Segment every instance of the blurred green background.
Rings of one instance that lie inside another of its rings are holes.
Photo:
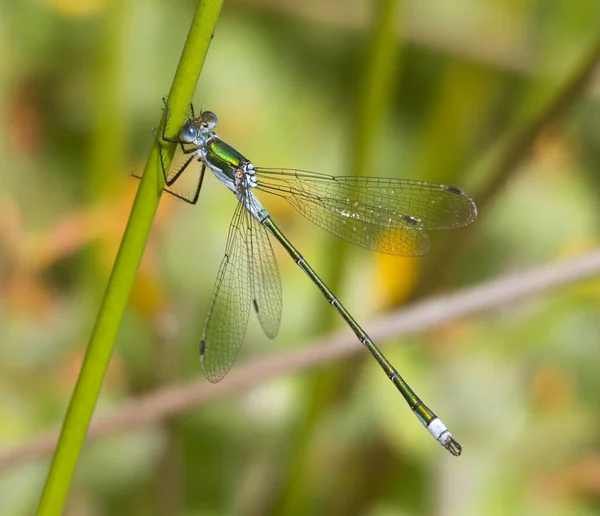
[[[196,105],[219,114],[219,135],[259,165],[291,167],[328,173],[416,178],[455,185],[469,192],[479,204],[481,216],[472,228],[435,235],[431,254],[421,259],[389,258],[341,244],[275,198],[263,202],[295,245],[330,284],[368,332],[370,320],[412,300],[490,280],[504,273],[571,257],[597,246],[600,233],[600,82],[597,76],[564,90],[594,56],[600,33],[600,1],[448,0],[398,2],[237,0],[226,1],[195,97]],[[342,363],[282,377],[154,424],[87,443],[70,490],[67,515],[297,515],[585,515],[600,514],[600,282],[588,281],[437,328],[421,336],[387,341],[384,352],[463,444],[464,456],[454,459],[428,436],[366,351]],[[0,152],[2,156],[0,212],[0,451],[14,450],[61,423],[138,183],[129,174],[142,168],[196,5],[195,1],[6,0],[0,11]],[[233,195],[208,176],[196,208],[164,196],[95,415],[108,415],[130,398],[201,376],[196,347],[236,201]],[[253,315],[238,363],[302,345],[343,326],[317,289],[276,245],[282,275],[284,310],[280,336],[268,342]],[[32,514],[50,462],[45,454],[0,472],[0,515]],[[552,116],[557,97],[563,100],[562,116]]]

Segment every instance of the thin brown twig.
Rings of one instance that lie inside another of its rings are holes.
[[[238,367],[222,383],[210,384],[203,379],[166,387],[126,402],[111,415],[100,418],[91,425],[88,439],[96,439],[156,422],[189,409],[248,389],[274,377],[328,364],[364,351],[346,331],[317,340],[298,350],[269,356]],[[543,265],[518,273],[508,275],[450,294],[423,301],[397,311],[369,325],[373,339],[381,341],[391,338],[430,330],[452,320],[517,302],[553,288],[574,283],[600,274],[600,248],[565,261]],[[52,451],[56,443],[58,432],[53,430],[13,450],[0,454],[0,472],[5,472],[26,462],[43,457]]]

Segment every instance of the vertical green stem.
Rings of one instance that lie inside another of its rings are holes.
[[[110,359],[118,330],[144,250],[161,195],[164,180],[160,171],[158,148],[155,142],[151,150],[129,219],[87,349],[77,383],[64,420],[59,440],[38,508],[38,515],[57,515],[62,512],[65,500]],[[222,5],[223,0],[204,0],[199,5],[191,26],[172,85],[168,100],[172,113],[172,127],[180,127],[196,86]],[[167,145],[164,159],[171,161],[175,145]],[[164,113],[161,126],[164,122]]]
[[[363,176],[369,173],[369,169],[375,149],[375,143],[381,139],[380,132],[385,121],[386,112],[389,107],[401,56],[400,55],[401,43],[398,37],[401,7],[401,0],[378,0],[376,10],[376,15],[373,21],[372,34],[363,74],[356,121],[353,125],[354,131],[351,143],[351,165],[354,175]]]
[[[105,196],[115,175],[106,173],[107,170],[112,172],[121,171],[124,167],[124,160],[127,143],[129,120],[124,120],[123,114],[125,101],[123,88],[126,66],[123,50],[127,45],[129,33],[126,21],[131,7],[131,2],[112,2],[105,12],[100,37],[93,58],[94,63],[93,106],[93,122],[91,134],[90,159],[86,169],[87,196],[96,198]]]

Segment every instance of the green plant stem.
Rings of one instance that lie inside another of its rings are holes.
[[[159,160],[158,146],[154,143],[145,167],[143,176],[96,321],[77,382],[63,424],[59,440],[36,514],[44,516],[61,514],[72,478],[111,356],[116,336],[124,313],[158,205],[164,183]],[[183,124],[185,113],[191,101],[209,46],[223,0],[203,0],[199,5],[191,26],[169,94],[168,101],[172,115],[172,127],[179,127]],[[169,164],[175,149],[175,144],[165,146],[165,161]],[[159,130],[164,122],[164,113]]]

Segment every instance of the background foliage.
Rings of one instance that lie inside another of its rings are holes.
[[[513,0],[398,2],[392,82],[379,117],[360,112],[380,4],[367,2],[236,0],[225,4],[196,95],[196,104],[219,114],[219,134],[256,163],[343,174],[353,170],[356,139],[374,136],[366,174],[446,182],[469,191],[480,204],[480,218],[474,228],[435,236],[433,252],[423,260],[390,258],[341,245],[279,201],[265,198],[265,206],[317,271],[321,272],[368,331],[370,319],[410,300],[483,281],[505,272],[573,256],[597,245],[599,231],[600,85],[597,78],[571,94],[565,116],[542,125],[527,156],[502,173],[498,165],[534,119],[544,113],[589,56],[600,35],[600,4],[596,1]],[[443,327],[420,336],[388,343],[386,354],[457,436],[465,451],[455,460],[431,440],[366,353],[351,361],[277,379],[166,421],[88,444],[70,492],[68,514],[237,514],[457,514],[597,514],[600,503],[600,453],[596,426],[600,421],[599,283],[590,281]],[[32,0],[6,3],[0,15],[0,120],[3,188],[0,192],[0,446],[11,450],[61,422],[137,184],[129,172],[141,169],[195,6],[193,2]],[[198,375],[197,343],[236,199],[209,177],[195,209],[164,197],[96,413],[110,413],[128,398]],[[268,342],[252,319],[239,361],[302,345],[306,340],[340,325],[318,291],[279,248],[275,248],[283,277],[284,315],[279,338]],[[0,475],[0,514],[29,514],[34,509],[49,461],[46,457],[14,467]]]

